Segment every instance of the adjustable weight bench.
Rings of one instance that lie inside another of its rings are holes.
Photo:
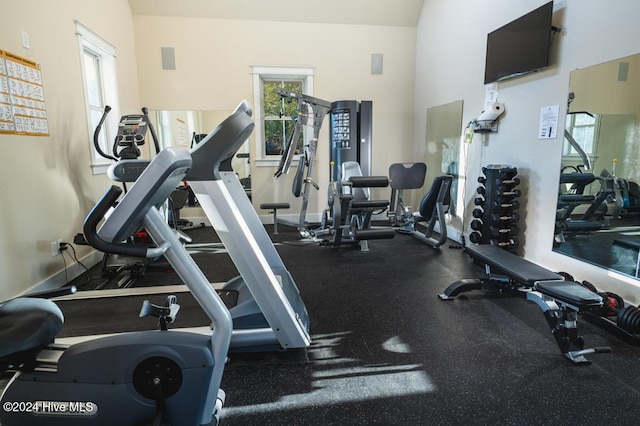
[[[465,247],[465,252],[485,268],[485,277],[477,279],[463,279],[449,285],[439,297],[443,300],[453,300],[458,294],[473,290],[491,290],[520,296],[537,304],[542,310],[558,345],[563,355],[574,363],[581,364],[590,363],[583,355],[594,353],[603,353],[612,352],[609,347],[584,348],[584,338],[577,333],[577,314],[603,307],[603,298],[574,281],[565,281],[563,276],[550,271],[501,248],[491,245],[474,245]]]

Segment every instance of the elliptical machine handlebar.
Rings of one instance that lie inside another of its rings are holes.
[[[108,154],[103,151],[100,145],[99,135],[108,115],[112,108],[106,104],[101,118],[94,131],[93,138],[94,147],[99,154],[104,158],[117,162],[121,156],[118,151],[118,147],[121,142],[126,139],[125,135],[121,134],[124,121],[130,117],[140,121],[140,115],[122,116],[119,129],[112,146],[113,155]],[[140,145],[144,144],[144,133],[146,133],[146,128],[148,128],[154,143],[155,155],[157,155],[160,151],[159,141],[153,125],[148,115],[148,107],[142,107],[142,120],[141,122],[142,134],[136,136],[133,143]],[[140,155],[139,151],[136,151],[136,158]],[[126,156],[122,158],[134,158]]]
[[[142,107],[142,111],[144,118],[148,125],[149,130],[151,134],[154,144],[155,152],[156,156],[160,151],[160,149],[157,135],[155,131],[154,127],[149,118],[148,113],[148,108],[146,107]]]
[[[99,122],[94,131],[93,138],[94,147],[99,154],[103,157],[110,160],[115,161],[119,161],[114,157],[105,153],[100,146],[99,135],[107,116],[111,110],[110,106],[106,105],[101,118]]]
[[[149,251],[147,247],[132,244],[114,243],[106,241],[99,236],[97,230],[98,224],[120,196],[123,191],[119,187],[112,185],[90,212],[84,222],[83,227],[84,236],[90,245],[100,251],[107,253],[111,253],[139,257],[147,257]]]

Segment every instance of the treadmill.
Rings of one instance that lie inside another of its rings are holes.
[[[273,351],[308,347],[311,343],[309,332],[309,316],[293,278],[282,261],[236,175],[231,168],[231,159],[253,131],[252,111],[248,103],[242,102],[233,113],[190,150],[192,165],[185,179],[189,184],[240,274],[216,290],[231,313],[233,325],[230,351],[237,352]],[[100,298],[80,300],[75,295],[73,303],[94,304],[90,310],[97,313],[104,303]],[[155,326],[132,317],[125,326],[138,329],[137,321],[142,328]],[[141,301],[149,296],[149,288],[127,289],[127,293],[137,293]],[[208,326],[189,324],[191,331],[199,329],[204,333],[211,333]],[[181,287],[168,286],[172,288],[156,287],[156,291],[166,294]],[[104,327],[104,333],[121,332]],[[114,312],[106,313],[114,324]],[[58,299],[58,303],[65,304],[64,297]],[[176,324],[181,328],[179,315]]]

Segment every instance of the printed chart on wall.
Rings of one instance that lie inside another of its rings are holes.
[[[9,134],[39,136],[48,136],[49,132],[42,77],[39,64],[8,52],[0,50],[0,133]]]

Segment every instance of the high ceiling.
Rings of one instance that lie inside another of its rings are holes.
[[[132,14],[139,15],[214,18],[224,19],[278,21],[314,23],[395,26],[417,26],[424,0],[129,0]]]

